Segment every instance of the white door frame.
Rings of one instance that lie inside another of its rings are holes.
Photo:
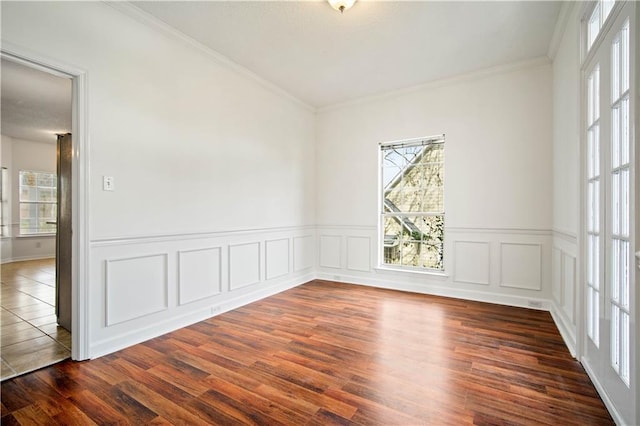
[[[587,316],[586,274],[587,256],[587,242],[585,236],[587,232],[586,215],[586,131],[586,73],[598,56],[609,56],[612,31],[619,31],[620,15],[628,17],[633,29],[630,35],[630,55],[629,62],[631,111],[630,112],[630,139],[637,142],[640,117],[637,113],[638,87],[639,82],[637,46],[640,41],[637,28],[640,17],[640,10],[635,2],[627,1],[616,2],[607,20],[603,25],[590,51],[586,49],[586,25],[595,3],[591,2],[584,3],[580,13],[581,73],[580,102],[581,106],[580,137],[580,182],[581,190],[580,231],[578,240],[580,257],[579,276],[579,286],[581,301],[578,329],[578,357],[612,416],[617,424],[636,424],[640,414],[633,401],[638,395],[639,365],[637,360],[638,348],[638,289],[633,287],[638,281],[638,271],[634,271],[633,254],[631,253],[629,266],[632,314],[630,329],[630,376],[631,384],[627,393],[610,367],[610,325],[608,321],[604,331],[604,343],[608,345],[604,349],[604,359],[589,358],[589,339],[585,325]],[[601,306],[600,317],[610,317],[605,313],[610,307],[610,279],[603,278],[608,276],[607,269],[602,268],[602,260],[611,252],[603,248],[599,259],[601,271],[601,298],[604,302]],[[610,171],[607,166],[601,173],[601,201],[610,194]],[[637,250],[637,220],[630,216],[630,237],[632,242],[631,249]],[[601,228],[601,238],[607,240],[611,236],[609,226],[606,222]],[[638,182],[638,171],[632,164],[631,187]],[[605,65],[605,85],[610,85],[609,72],[611,63],[607,61]],[[638,166],[638,152],[632,142],[630,155]],[[610,120],[610,102],[607,108],[599,113],[601,117],[609,116],[604,121]],[[638,196],[631,192],[630,197],[630,211],[634,212],[634,199],[638,201]],[[610,164],[607,151],[601,147],[601,151],[605,156],[603,162]],[[610,134],[608,126],[603,132]],[[606,49],[604,52],[599,51],[600,47]],[[601,102],[605,103],[600,92]]]
[[[72,339],[71,356],[73,360],[89,359],[89,328],[87,311],[89,303],[89,234],[88,230],[89,218],[89,147],[87,123],[88,118],[87,85],[87,71],[77,67],[3,41],[0,50],[0,57],[55,75],[72,79],[72,216],[72,228],[73,232],[72,245]]]

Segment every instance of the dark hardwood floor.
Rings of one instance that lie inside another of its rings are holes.
[[[516,308],[321,281],[316,281],[96,360],[84,362],[66,361],[2,383],[2,424],[260,424],[315,425],[346,424],[387,425],[539,424],[560,425],[614,424],[581,365],[570,356],[548,312]]]

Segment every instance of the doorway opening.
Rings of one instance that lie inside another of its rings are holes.
[[[1,333],[2,380],[58,362],[71,356],[72,345],[71,218],[68,214],[71,206],[71,192],[72,147],[71,143],[73,86],[71,77],[48,72],[2,56],[1,124],[2,200],[1,219],[2,263],[0,274],[2,284],[0,302],[2,318]],[[61,207],[65,208],[65,218],[61,218]],[[67,181],[60,181],[64,174]]]

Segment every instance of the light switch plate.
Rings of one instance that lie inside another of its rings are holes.
[[[103,176],[103,190],[106,191],[114,191],[115,189],[115,184],[114,177],[110,176]]]

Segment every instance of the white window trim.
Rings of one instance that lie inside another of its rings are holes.
[[[446,270],[446,261],[447,256],[446,249],[446,226],[444,227],[442,248],[443,256],[443,265],[442,269],[427,268],[395,265],[384,263],[384,241],[383,228],[384,230],[382,204],[383,206],[383,188],[384,190],[383,177],[381,172],[382,154],[382,148],[394,146],[400,147],[429,143],[445,143],[445,134],[431,136],[400,140],[385,142],[379,144],[378,148],[378,160],[377,164],[378,170],[378,226],[377,233],[378,239],[377,262],[377,266],[373,268],[376,272],[385,272],[404,273],[434,276],[432,277],[448,278],[449,276]],[[443,204],[446,192],[445,188],[443,191]],[[445,209],[440,213],[446,217]],[[446,178],[444,185],[446,187]],[[422,216],[422,213],[417,214]]]
[[[585,2],[582,9],[581,16],[580,54],[581,58],[581,66],[590,61],[592,57],[604,41],[606,35],[616,20],[624,5],[624,1],[616,1],[612,9],[606,19],[601,26],[597,36],[591,46],[588,46],[588,26],[590,16],[599,2],[597,1],[592,1],[590,2]]]

